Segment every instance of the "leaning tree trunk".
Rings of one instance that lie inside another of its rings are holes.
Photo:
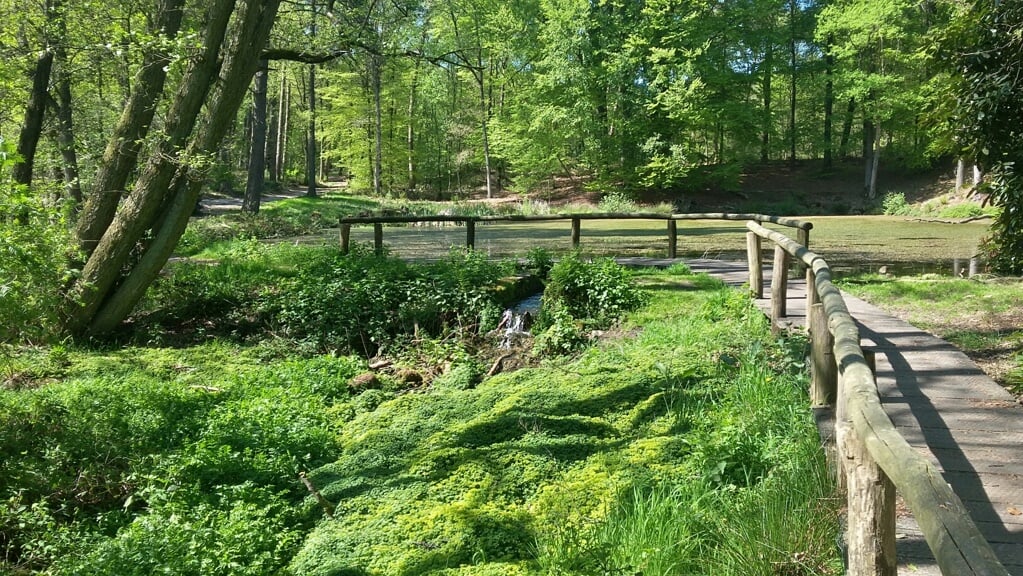
[[[76,226],[75,236],[86,257],[92,252],[112,221],[131,174],[138,164],[138,157],[151,124],[165,84],[170,55],[166,49],[146,49],[140,71],[128,100],[108,142],[92,185],[92,190],[83,207]],[[170,45],[177,34],[183,17],[184,0],[158,0],[157,13],[149,33],[163,36]],[[152,43],[157,47],[165,43]]]
[[[246,189],[241,211],[253,214],[258,213],[265,180],[264,176],[266,157],[268,61],[264,59],[259,61],[259,67],[255,75],[253,93],[252,137],[250,145]]]
[[[97,334],[112,331],[126,318],[165,264],[177,243],[194,208],[204,181],[203,166],[215,153],[243,99],[249,82],[258,65],[259,52],[250,47],[265,46],[280,0],[216,0],[209,5],[202,48],[183,76],[180,87],[166,115],[164,136],[149,157],[132,190],[103,234],[70,292],[65,327],[73,334]]]

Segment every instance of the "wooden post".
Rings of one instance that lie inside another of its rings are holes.
[[[848,568],[846,574],[850,576],[896,576],[897,572],[895,544],[895,490],[892,482],[872,458],[863,442],[859,440],[850,422],[844,421],[840,427],[836,424],[837,440],[841,446],[840,453],[846,472],[846,488],[848,513],[847,522]]]
[[[837,394],[838,371],[833,349],[834,339],[830,331],[828,319],[825,313],[823,304],[817,302],[809,309],[808,324],[811,340],[811,384],[810,397],[812,406],[825,406],[834,405]]]
[[[673,259],[677,257],[677,221],[673,219],[668,219],[668,258]]]
[[[816,275],[812,267],[807,266],[806,269],[805,281],[806,285],[806,301],[805,308],[807,312],[807,327],[810,323],[810,311],[814,305],[818,303],[820,300],[816,290]]]
[[[808,249],[810,244],[810,229],[798,228],[797,231],[797,242]],[[800,260],[796,263],[799,274],[803,274],[807,268]]]
[[[341,250],[342,254],[348,254],[350,251],[350,242],[351,224],[341,224],[340,231],[340,236]]]
[[[374,223],[374,247],[375,253],[379,255],[383,253],[383,228],[382,223],[376,222],[378,223]]]
[[[772,264],[773,270],[771,288],[771,312],[772,331],[776,331],[778,321],[786,316],[787,280],[789,256],[782,246],[776,244],[774,252],[774,259]]]
[[[763,277],[761,239],[756,233],[749,231],[747,234],[747,251],[750,291],[753,298],[758,299],[763,298]]]
[[[466,244],[467,248],[474,249],[475,241],[475,219],[470,218],[465,221],[466,227]]]
[[[963,270],[962,261],[957,258],[953,260],[953,275],[960,278],[963,274]]]
[[[971,257],[969,261],[968,276],[970,278],[972,278],[978,274],[979,268],[979,258],[975,257]]]
[[[581,220],[577,217],[573,217],[571,224],[571,238],[573,250],[574,249],[578,248],[580,243],[581,227]]]

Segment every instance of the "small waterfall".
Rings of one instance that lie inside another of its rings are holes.
[[[501,343],[499,347],[503,349],[510,349],[519,340],[530,335],[529,331],[532,325],[533,316],[539,309],[542,294],[536,294],[521,301],[511,308],[505,310],[497,327],[498,331],[503,330]]]

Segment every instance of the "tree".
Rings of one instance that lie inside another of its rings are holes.
[[[965,156],[974,158],[985,174],[983,189],[989,192],[991,202],[1002,208],[992,227],[991,250],[991,264],[998,271],[1015,274],[1023,274],[1023,36],[1019,33],[1023,26],[1023,0],[980,0],[957,21],[964,22],[951,31],[946,40],[958,68],[959,77],[958,104],[954,120],[958,140]]]
[[[280,0],[215,0],[209,3],[202,21],[201,44],[189,57],[176,91],[171,97],[158,139],[154,143],[127,197],[118,205],[107,225],[97,222],[84,212],[79,227],[79,240],[86,247],[87,258],[78,277],[69,289],[65,315],[65,328],[73,334],[103,333],[113,330],[128,315],[169,258],[190,217],[204,182],[204,169],[209,166],[245,95],[246,88],[257,68],[261,54],[251,46],[265,46]],[[137,149],[120,152],[121,140],[107,147],[111,154],[106,166],[123,166],[126,155],[137,154]],[[145,132],[126,109],[121,132]],[[163,92],[155,92],[151,100],[138,103],[143,107],[155,106]],[[176,0],[159,0],[159,8],[177,8]],[[137,81],[132,97],[141,89],[152,90],[152,85]],[[96,235],[82,236],[82,231],[99,231]]]

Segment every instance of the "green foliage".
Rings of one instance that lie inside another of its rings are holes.
[[[67,262],[72,253],[64,207],[60,202],[53,201],[51,192],[42,188],[29,189],[14,183],[9,174],[15,159],[13,145],[0,137],[0,341],[51,340],[57,335],[58,311],[63,304],[61,290],[72,272],[68,270]]]
[[[542,247],[534,247],[529,249],[526,255],[526,268],[532,273],[542,278],[546,278],[556,262],[550,251]]]
[[[346,256],[331,250],[324,250],[289,283],[277,292],[265,294],[263,306],[272,317],[272,323],[291,338],[314,340],[321,348],[351,350],[371,355],[381,346],[401,337],[422,333],[436,335],[451,330],[474,332],[483,324],[495,325],[499,311],[491,289],[499,278],[511,271],[508,264],[490,261],[482,253],[453,249],[445,260],[426,266],[413,266],[400,259],[376,255],[362,247],[357,247]]]
[[[577,251],[562,258],[551,270],[542,300],[541,311],[536,324],[540,330],[555,324],[559,317],[583,322],[588,328],[606,328],[625,313],[638,307],[643,301],[642,293],[635,287],[627,270],[610,259],[601,259],[591,262],[585,262]]]
[[[638,212],[639,208],[632,196],[626,192],[621,190],[613,190],[603,194],[599,204],[599,210],[608,213],[618,213],[625,214]]]
[[[906,216],[912,214],[913,209],[907,201],[904,193],[889,192],[883,199],[882,204],[883,214],[895,216]]]
[[[1017,80],[1023,60],[1023,40],[1018,32],[1023,22],[1023,5],[1019,1],[997,2],[976,2],[960,16],[964,24],[952,28],[946,38],[946,49],[953,54],[960,78],[955,118],[959,143],[966,153],[975,158],[985,173],[984,189],[989,192],[991,202],[1002,208],[992,227],[993,236],[988,247],[990,264],[997,271],[1015,274],[1023,273],[1023,182],[1019,168],[1023,165],[1023,143],[1018,128],[1023,120],[1023,93]]]

